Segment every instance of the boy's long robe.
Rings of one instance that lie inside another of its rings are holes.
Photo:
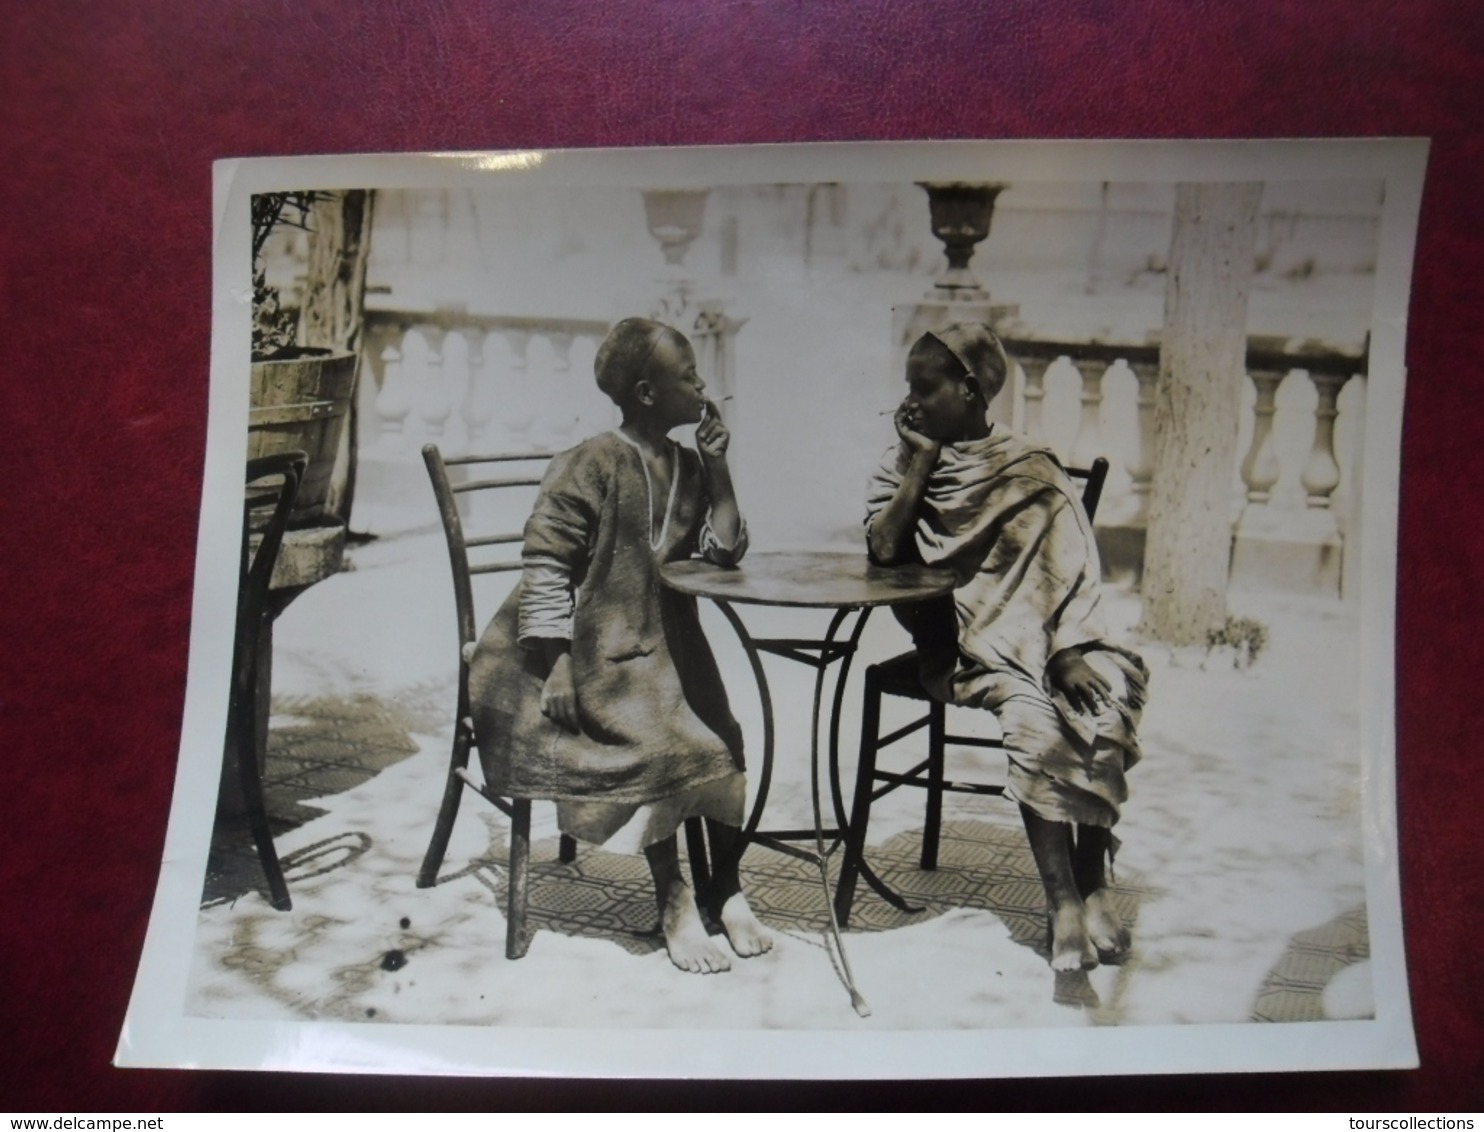
[[[958,578],[953,600],[958,660],[947,697],[955,704],[1001,711],[1012,762],[1011,793],[1047,819],[1111,826],[1127,791],[1121,774],[1141,757],[1136,731],[1148,673],[1139,657],[1108,640],[1101,604],[1100,561],[1092,529],[1075,488],[1050,451],[998,427],[987,438],[942,447],[913,529],[916,550],[926,564],[950,568]],[[1115,685],[1114,705],[1097,716],[1074,709],[1046,678],[1049,658],[1065,648],[1076,648]],[[892,498],[906,471],[908,456],[899,445],[888,451],[868,487],[867,527]]]
[[[699,622],[696,600],[661,585],[659,565],[696,555],[710,505],[703,470],[696,452],[676,445],[674,492],[657,547],[653,545],[650,491],[640,453],[611,431],[593,438],[553,459],[526,527],[522,555],[528,561],[561,563],[570,571],[575,591],[571,639],[571,660],[581,731],[574,734],[541,715],[540,698],[547,672],[539,651],[519,644],[521,585],[516,587],[481,637],[471,668],[470,691],[477,743],[491,791],[507,796],[642,804],[669,798],[743,769],[742,734],[730,711],[720,674]]]

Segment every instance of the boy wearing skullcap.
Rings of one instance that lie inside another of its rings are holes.
[[[731,960],[711,939],[696,901],[679,868],[677,830],[688,817],[705,818],[717,867],[703,910],[720,926],[738,957],[768,952],[773,940],[752,913],[741,890],[734,847],[746,804],[741,729],[731,714],[720,675],[699,623],[695,600],[659,583],[662,564],[697,556],[726,567],[746,553],[747,537],[726,461],[729,433],[705,395],[689,342],[676,330],[646,319],[625,319],[612,329],[595,356],[595,381],[622,411],[622,424],[554,458],[524,531],[522,579],[483,635],[470,668],[475,734],[488,782],[499,795],[555,800],[562,832],[619,851],[642,849],[651,868],[668,954],[678,968],[699,974],[727,970]],[[685,424],[696,424],[696,450],[677,444],[667,434]]]
[[[951,601],[899,610],[918,647],[919,675],[928,693],[945,703],[994,711],[1009,759],[1008,791],[1018,802],[1047,897],[1049,958],[1054,969],[1068,972],[1121,958],[1131,944],[1107,883],[1106,868],[1118,843],[1111,833],[1127,797],[1125,773],[1142,757],[1136,731],[1146,693],[1147,670],[1139,657],[1110,639],[1102,615],[1099,553],[1078,493],[1051,451],[986,420],[985,408],[1005,383],[1009,361],[990,327],[968,322],[923,335],[907,356],[907,394],[894,417],[899,441],[888,451],[868,490],[867,538],[871,557],[884,564],[913,560],[954,570],[958,582]]]

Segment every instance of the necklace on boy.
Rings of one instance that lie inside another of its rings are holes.
[[[672,471],[670,489],[665,508],[662,524],[658,535],[654,535],[654,523],[653,514],[654,496],[651,474],[642,449],[638,444],[619,429],[613,429],[614,434],[635,450],[645,477],[647,506],[646,514],[649,524],[650,546],[651,551],[657,551],[664,543],[666,537],[680,478],[678,463],[674,458],[676,446],[673,441],[667,441],[667,451],[671,457]]]

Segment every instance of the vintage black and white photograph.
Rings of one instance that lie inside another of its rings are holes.
[[[1391,699],[1397,493],[1408,284],[1425,145],[1341,141],[1248,143],[956,143],[261,159],[219,163],[210,423],[184,732],[167,852],[119,1064],[396,1072],[751,1077],[923,1077],[1377,1067],[1415,1064],[1399,914]]]

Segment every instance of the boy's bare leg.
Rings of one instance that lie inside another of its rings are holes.
[[[1074,878],[1071,827],[1066,823],[1046,820],[1022,804],[1020,808],[1030,845],[1047,894],[1050,929],[1050,966],[1057,971],[1073,971],[1091,969],[1098,964],[1097,952],[1088,934],[1085,907]]]
[[[730,959],[710,939],[690,888],[685,882],[680,869],[677,838],[673,835],[644,849],[654,881],[662,928],[668,953],[675,966],[687,972],[704,974],[730,970]]]
[[[721,924],[732,948],[739,957],[748,958],[767,953],[773,946],[773,937],[756,917],[742,891],[734,849],[739,832],[736,828],[707,818],[707,833],[712,852],[713,865],[719,870],[712,880],[707,900],[708,910]]]
[[[1100,827],[1079,825],[1076,829],[1076,843],[1073,855],[1073,873],[1085,907],[1087,932],[1102,960],[1113,960],[1126,954],[1131,945],[1131,937],[1117,912],[1111,892],[1107,889],[1105,868],[1112,841],[1112,830]]]

